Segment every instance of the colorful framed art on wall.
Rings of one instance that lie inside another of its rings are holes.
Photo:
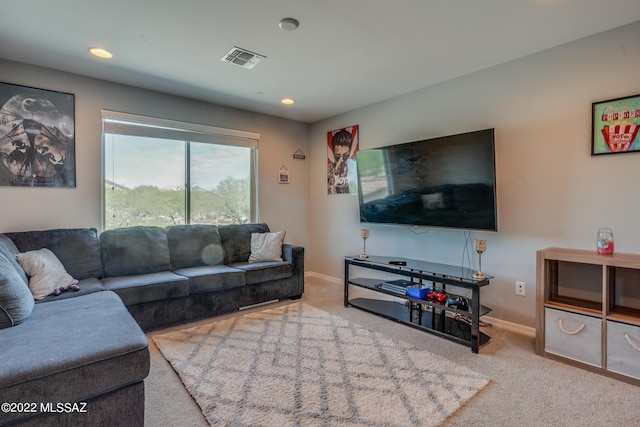
[[[5,83],[0,83],[0,186],[42,187],[76,187],[75,149],[75,125],[74,94],[65,93]]]
[[[328,186],[327,190],[328,194],[358,194],[358,185],[356,161],[356,157],[359,147],[358,125],[347,127],[327,132],[327,178]]]
[[[632,96],[592,103],[592,156],[598,155],[627,153],[640,151],[640,138],[638,134],[640,127],[640,95]]]

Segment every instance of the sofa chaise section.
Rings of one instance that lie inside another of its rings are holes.
[[[73,425],[123,425],[131,422],[140,426],[144,421],[144,379],[149,373],[149,353],[146,337],[117,295],[111,292],[105,292],[99,279],[102,274],[99,237],[95,229],[79,228],[7,233],[0,235],[0,253],[10,263],[4,267],[13,268],[26,287],[31,279],[16,261],[15,255],[45,248],[52,252],[68,272],[78,279],[79,291],[48,296],[37,301],[29,317],[21,323],[0,330],[0,394],[5,402],[33,402],[38,410],[34,413],[0,413],[0,425],[26,426]],[[50,412],[59,404],[86,403],[86,412]]]
[[[26,425],[64,425],[66,420],[75,425],[101,425],[111,419],[111,425],[144,425],[144,389],[143,380],[148,376],[150,364],[147,339],[114,292],[96,292],[84,296],[38,304],[28,320],[16,326],[2,330],[2,359],[0,363],[0,395],[4,402],[33,402],[37,404],[38,413],[0,413],[0,425],[22,419]],[[78,403],[87,402],[85,413],[54,414],[40,411],[41,404]],[[100,401],[103,397],[129,403],[122,407],[110,407]]]

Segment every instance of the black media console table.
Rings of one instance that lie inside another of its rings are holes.
[[[480,289],[488,285],[493,277],[488,275],[480,280],[473,278],[474,271],[463,267],[402,258],[394,258],[379,256],[371,256],[365,260],[357,256],[345,257],[344,272],[344,307],[352,306],[451,340],[469,346],[474,353],[478,353],[480,346],[488,342],[490,337],[479,330],[480,317],[489,313],[491,309],[480,304]],[[350,277],[350,267],[361,267],[365,269],[380,271],[408,277],[410,282],[417,284],[422,283],[433,289],[444,290],[450,299],[458,296],[447,291],[446,286],[448,285],[471,290],[469,310],[461,310],[436,301],[411,297],[405,294],[382,288],[383,284],[394,279],[354,278]],[[401,303],[391,299],[359,298],[349,299],[349,285],[355,286],[402,299]],[[398,261],[407,265],[390,264]]]

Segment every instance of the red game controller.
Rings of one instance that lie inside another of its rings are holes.
[[[434,290],[427,294],[427,299],[429,299],[437,301],[441,303],[445,303],[444,302],[447,298],[446,293],[437,291]]]

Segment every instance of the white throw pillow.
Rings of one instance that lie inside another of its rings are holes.
[[[15,258],[30,278],[29,279],[29,288],[35,299],[40,300],[51,294],[57,288],[66,287],[79,282],[67,273],[64,267],[57,257],[49,249],[43,248],[43,249],[17,254]]]
[[[279,232],[257,233],[251,233],[251,253],[248,260],[251,263],[265,261],[283,261],[282,256],[282,246],[285,235],[285,231],[277,231]]]
[[[444,209],[445,207],[443,193],[432,193],[430,194],[426,194],[421,196],[424,208],[429,210],[432,209]]]

